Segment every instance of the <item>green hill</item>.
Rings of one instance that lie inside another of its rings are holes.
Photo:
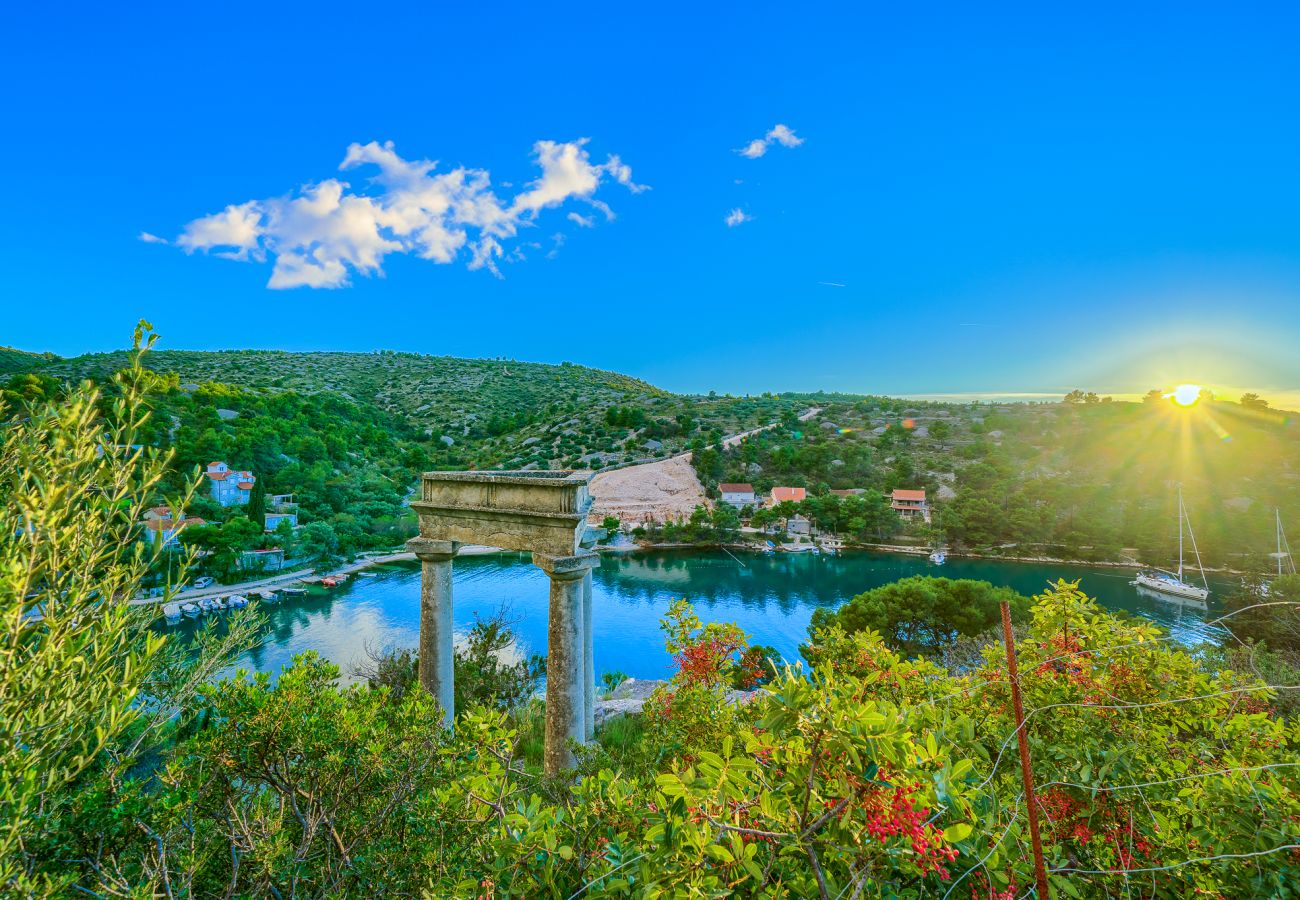
[[[38,353],[7,347],[0,347],[0,375],[5,375],[19,373],[28,373],[43,369],[61,359],[57,355],[50,353]]]
[[[690,448],[691,444],[773,421],[798,401],[770,396],[751,398],[678,396],[628,376],[567,363],[555,365],[500,359],[467,359],[385,351],[362,353],[263,351],[160,351],[149,354],[149,368],[176,377],[183,388],[215,383],[268,393],[329,394],[373,408],[398,418],[429,442],[430,467],[599,468],[640,459],[659,458]],[[42,373],[63,379],[104,378],[126,364],[125,352],[89,354],[40,366]]]

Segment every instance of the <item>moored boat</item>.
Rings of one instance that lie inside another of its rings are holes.
[[[260,601],[267,603],[272,603],[277,602],[279,598],[275,591],[268,590],[262,590],[256,593]]]
[[[212,598],[203,598],[197,601],[199,608],[202,613],[208,613],[216,611],[218,608],[215,602]]]
[[[248,601],[246,597],[242,595],[232,595],[226,599],[227,608],[232,609],[237,609],[246,607],[248,605]]]
[[[1143,587],[1155,592],[1185,599],[1204,602],[1210,594],[1193,532],[1184,506],[1180,484],[1178,492],[1179,528],[1179,562],[1177,572],[1154,568],[1141,571],[1131,583],[1136,586]],[[1190,540],[1202,581],[1200,586],[1188,582],[1184,577],[1184,533]]]
[[[180,611],[184,616],[191,617],[197,617],[201,615],[203,611],[197,603],[191,602],[180,603]]]

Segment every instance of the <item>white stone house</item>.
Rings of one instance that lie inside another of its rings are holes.
[[[255,478],[250,471],[232,470],[224,461],[215,461],[209,463],[205,472],[213,499],[222,506],[246,505],[249,501]]]
[[[737,508],[756,505],[757,501],[753,486],[747,483],[721,483],[719,487],[722,502]]]

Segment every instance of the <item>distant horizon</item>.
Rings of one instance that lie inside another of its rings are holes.
[[[1153,384],[1145,390],[1113,391],[1082,385],[1051,391],[979,390],[959,391],[939,391],[887,390],[811,387],[768,387],[744,390],[724,390],[714,387],[676,387],[660,383],[634,371],[596,365],[572,358],[556,361],[532,359],[503,355],[478,356],[429,352],[382,347],[365,350],[316,348],[310,349],[290,349],[275,347],[235,347],[203,348],[167,346],[164,335],[153,352],[228,353],[352,354],[362,355],[392,352],[435,358],[447,358],[480,361],[499,361],[558,366],[566,363],[634,378],[671,393],[686,396],[706,396],[710,393],[734,396],[793,393],[804,394],[826,393],[954,403],[972,402],[1011,403],[1058,402],[1070,391],[1081,390],[1123,402],[1141,402],[1146,392],[1153,389],[1172,390],[1174,384]],[[1283,391],[1204,384],[1218,401],[1237,402],[1244,393],[1255,393],[1277,410],[1287,412],[1300,409],[1300,388]],[[64,361],[94,355],[128,352],[127,346],[65,355],[50,351],[8,346],[0,348],[38,355],[52,353]]]

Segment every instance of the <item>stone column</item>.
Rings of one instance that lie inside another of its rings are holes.
[[[452,561],[461,544],[454,541],[443,541],[417,537],[407,541],[407,547],[421,560],[422,570],[419,654],[419,679],[422,686],[437,699],[443,713],[443,726],[450,727],[454,717],[454,657],[453,636]]]
[[[592,569],[588,569],[582,578],[583,650],[584,712],[584,739],[589,742],[594,736],[594,703],[596,692],[594,677],[594,646],[592,624],[592,600],[593,584]]]
[[[574,756],[567,745],[568,740],[585,743],[585,707],[586,703],[584,647],[583,582],[586,575],[598,562],[597,554],[589,552],[581,552],[573,556],[557,557],[534,553],[533,562],[547,573],[551,578],[548,632],[546,710],[544,753],[544,771],[552,776],[575,764]]]

